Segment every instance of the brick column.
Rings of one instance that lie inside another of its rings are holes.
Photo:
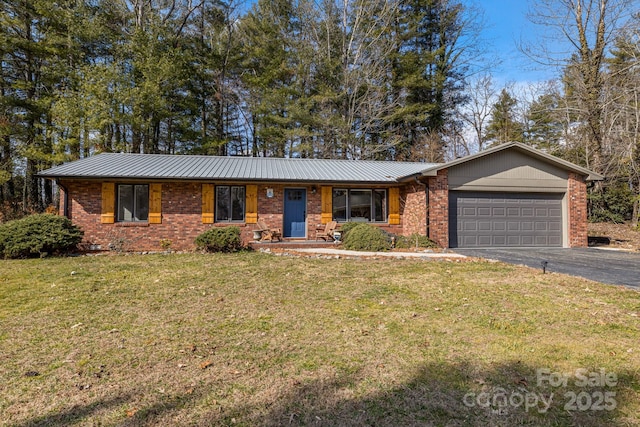
[[[568,243],[569,247],[584,247],[588,246],[587,228],[587,199],[586,184],[583,176],[574,173],[570,173],[568,179],[567,205],[568,211]]]
[[[428,187],[429,197],[428,201],[429,229],[429,238],[435,242],[440,246],[444,248],[449,248],[449,205],[448,172],[446,168],[437,172],[437,177],[429,177],[428,182]]]
[[[416,233],[423,236],[427,234],[427,203],[425,186],[415,183],[406,186],[403,190],[404,202],[402,220],[402,234],[406,236]]]

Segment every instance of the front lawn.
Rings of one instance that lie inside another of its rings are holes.
[[[0,423],[19,426],[108,425],[389,425],[480,426],[549,425],[611,426],[640,425],[640,295],[637,291],[500,263],[403,260],[359,260],[292,258],[253,253],[229,255],[172,254],[166,255],[85,257],[0,262]]]

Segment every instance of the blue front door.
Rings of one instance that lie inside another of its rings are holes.
[[[304,238],[306,235],[306,189],[285,189],[284,198],[285,198],[284,207],[284,237]]]

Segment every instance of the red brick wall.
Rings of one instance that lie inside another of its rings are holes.
[[[283,223],[284,185],[258,185],[258,218],[264,221],[269,227],[282,229]],[[266,197],[268,187],[272,189],[274,194],[273,198],[268,198]]]
[[[315,240],[317,228],[325,229],[321,221],[321,185],[298,186],[294,185],[270,184],[265,185],[261,184],[258,187],[258,216],[265,221],[268,226],[284,229],[284,192],[285,188],[305,188],[307,191],[307,239]],[[391,225],[384,223],[373,223],[371,224],[394,234],[405,234],[402,225]],[[405,189],[400,192],[406,191],[412,200],[420,198],[418,193],[417,197],[413,194],[413,190],[407,190]],[[272,188],[274,193],[274,198],[266,198],[267,188]],[[358,187],[340,185],[339,188],[370,188],[366,186],[356,186]],[[401,224],[406,213],[401,203]],[[422,209],[424,215],[424,208],[425,204],[423,202]],[[411,201],[411,205],[420,203]],[[418,185],[417,192],[421,191]],[[417,213],[412,216],[417,218]],[[315,187],[315,193],[312,191]],[[426,224],[426,215],[424,221]],[[426,234],[423,230],[422,234]],[[422,192],[424,196],[424,190]]]
[[[440,246],[445,248],[449,248],[449,226],[448,173],[447,169],[443,169],[437,172],[437,177],[428,177],[428,192],[429,196],[428,200],[429,230],[429,238],[435,242]]]
[[[307,190],[307,238],[315,240],[316,236],[316,227],[324,229],[324,225],[321,222],[321,193],[320,186],[315,186],[315,193],[312,192],[311,187]]]
[[[286,188],[301,188],[306,189],[307,203],[307,239],[315,239],[316,227],[321,221],[321,201],[320,186],[306,185],[299,185],[265,184],[267,185],[260,184],[258,187],[258,218],[264,220],[268,227],[284,229],[284,192]],[[267,188],[273,189],[274,194],[274,198],[267,198]]]
[[[373,225],[388,232],[389,233],[396,235],[404,235],[403,229],[402,225],[392,225],[385,223],[371,223],[371,225]]]
[[[570,172],[568,179],[568,191],[567,195],[568,215],[568,243],[569,247],[584,247],[588,246],[587,226],[587,197],[586,184],[584,177]]]
[[[66,198],[66,194],[64,188],[60,187],[59,188],[59,194],[58,198],[59,202],[58,211],[58,215],[63,216],[65,215],[65,210],[64,206]]]
[[[202,224],[201,211],[202,196],[200,183],[188,183],[170,182],[162,184],[162,224],[129,223],[102,224],[100,220],[101,208],[101,182],[91,181],[67,181],[62,183],[69,192],[69,215],[73,222],[85,231],[85,245],[97,245],[105,250],[114,245],[126,251],[162,250],[161,239],[171,240],[171,250],[191,250],[195,248],[194,240],[201,233],[212,227],[221,227],[233,225],[240,227],[242,239],[246,243],[253,240],[253,230],[257,228],[256,224],[230,223]],[[271,227],[283,229],[283,213],[284,193],[285,185],[258,185],[258,215]],[[312,191],[313,186],[299,187],[291,186],[291,188],[305,188],[307,192],[308,225],[307,238],[315,239],[316,224],[320,223],[320,194],[319,187],[315,185],[316,193]],[[267,188],[273,188],[274,198],[267,198]],[[58,211],[63,214],[62,204]]]
[[[97,245],[106,250],[111,245],[123,250],[162,250],[160,241],[164,239],[171,241],[171,250],[186,250],[195,248],[194,239],[201,233],[213,226],[225,226],[230,224],[202,224],[201,211],[201,183],[162,183],[162,224],[129,223],[102,224],[100,220],[101,208],[101,182],[74,181],[72,182],[63,182],[69,193],[70,203],[69,215],[73,222],[85,231],[84,241],[87,245]],[[253,233],[243,224],[232,224],[240,226],[244,240]]]
[[[100,220],[101,210],[101,181],[65,181],[61,184],[67,189],[69,202],[69,216],[85,233],[84,243],[88,246],[95,245],[107,250],[110,246],[127,251],[149,251],[162,249],[161,240],[170,240],[172,250],[191,250],[195,248],[194,240],[199,234],[212,227],[221,227],[233,225],[240,227],[243,241],[247,243],[253,239],[253,230],[258,227],[254,224],[234,223],[202,224],[201,211],[202,196],[200,183],[176,182],[166,182],[162,184],[162,224],[129,223],[102,224]],[[315,239],[317,226],[321,223],[321,194],[319,185],[300,186],[277,184],[258,184],[258,217],[266,222],[267,226],[283,229],[284,188],[305,188],[307,192],[307,239]],[[411,183],[401,189],[401,225],[374,224],[392,234],[407,235],[414,233],[426,234],[426,194],[422,185]],[[274,197],[267,198],[267,188],[273,189]],[[62,203],[58,211],[63,212]]]
[[[425,186],[417,183],[413,183],[405,186],[401,192],[401,212],[402,234],[408,236],[416,233],[425,236],[427,235],[427,200]]]

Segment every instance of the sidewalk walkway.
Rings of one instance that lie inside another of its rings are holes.
[[[292,252],[328,255],[337,255],[351,257],[379,257],[402,258],[419,258],[424,259],[435,258],[454,259],[452,258],[461,259],[468,258],[464,255],[450,252],[443,253],[433,252],[377,252],[355,251],[330,248],[298,248],[290,250]]]

